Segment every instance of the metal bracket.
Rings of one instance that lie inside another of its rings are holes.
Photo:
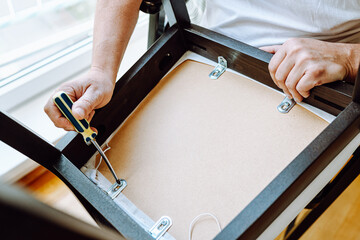
[[[155,239],[157,240],[161,238],[168,230],[172,225],[172,221],[170,217],[166,216],[162,216],[149,231],[150,235]]]
[[[108,193],[109,196],[113,199],[115,199],[124,189],[127,185],[127,184],[126,180],[122,179],[120,179],[120,183],[115,182],[110,188],[107,193]]]
[[[218,56],[218,64],[215,68],[209,75],[210,78],[213,79],[217,79],[226,71],[227,67],[227,62],[224,57],[220,56]]]
[[[278,111],[281,113],[288,113],[293,107],[296,103],[293,99],[289,99],[288,97],[285,97],[283,101],[277,106]]]

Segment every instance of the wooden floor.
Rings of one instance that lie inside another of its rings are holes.
[[[358,177],[349,187],[321,217],[317,221],[304,235],[300,240],[327,239],[355,240],[360,239],[360,177]],[[33,172],[19,181],[18,183],[26,188],[32,193],[34,197],[58,209],[85,221],[92,224],[96,224],[72,193],[56,176],[42,168],[38,168]],[[279,240],[283,238],[281,235],[275,239]]]
[[[18,181],[19,185],[26,188],[35,198],[57,209],[91,224],[96,225],[95,221],[92,219],[85,209],[66,185],[58,178],[53,174],[42,167],[39,167],[31,173]]]

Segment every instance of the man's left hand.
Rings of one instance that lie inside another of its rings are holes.
[[[354,81],[358,70],[360,55],[360,46],[357,44],[331,43],[313,39],[299,38],[294,38],[287,41],[282,45],[278,45],[261,47],[260,49],[274,54],[269,64],[269,68],[270,74],[276,85],[283,90],[286,95],[290,98],[294,98],[296,102],[300,102],[310,95],[310,91],[313,87],[338,80],[342,80],[346,79],[350,81]]]

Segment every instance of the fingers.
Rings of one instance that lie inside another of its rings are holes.
[[[304,70],[300,67],[294,67],[288,76],[285,83],[286,83],[287,88],[295,100],[296,102],[300,102],[305,98],[309,97],[310,95],[310,90],[321,83],[322,82],[323,76],[321,76],[317,78],[315,77],[313,72],[309,71],[308,72]]]
[[[54,105],[50,99],[46,105],[45,104],[44,110],[49,117],[52,122],[53,120],[54,125],[59,128],[62,128],[67,131],[75,131],[75,130],[73,126],[62,114],[56,106],[55,103]],[[95,113],[95,110],[92,110],[88,115],[86,118],[86,119],[89,123],[92,119]],[[97,132],[97,131],[94,127],[93,130]]]
[[[287,96],[290,99],[294,98],[296,102],[301,102],[303,99],[308,97],[310,93],[309,94],[310,89],[314,87],[314,81],[308,74],[304,79],[303,77],[305,73],[305,66],[295,63],[293,58],[284,57],[280,63],[280,58],[274,59],[276,60],[270,62],[269,67],[270,74],[273,80],[279,88],[281,88]]]
[[[90,86],[85,92],[74,104],[72,110],[73,114],[75,118],[80,119],[89,118],[90,115],[92,119],[91,113],[93,115],[94,110],[97,106],[99,101],[99,94],[97,94]]]
[[[91,112],[87,118],[85,119],[90,123],[95,113],[95,110],[91,111]]]
[[[53,122],[56,127],[65,129],[67,131],[71,131],[75,130],[73,126],[62,114],[56,106],[52,101],[51,98],[47,103],[44,108],[45,113],[49,116],[50,120]]]
[[[94,115],[96,109],[105,106],[110,101],[115,86],[115,82],[109,79],[110,73],[98,71],[90,71],[79,78],[63,83],[56,91],[63,91],[68,94],[74,103],[72,107],[72,112],[75,118],[79,120],[86,119],[89,123]],[[53,121],[54,125],[60,128],[64,128],[66,130],[74,130],[74,128],[61,113],[51,99],[45,105],[44,109],[48,116]]]
[[[297,102],[301,102],[303,98],[303,97],[307,97],[309,96],[302,95],[297,89],[297,87],[302,78],[304,74],[304,70],[303,70],[301,65],[294,65],[284,81],[286,88],[292,98]]]
[[[295,64],[294,59],[287,57],[285,57],[282,61],[277,67],[276,71],[272,73],[273,79],[275,83],[282,89],[287,96],[291,99],[293,95],[292,94],[290,90],[288,88],[288,81],[287,81],[289,73],[293,70]],[[274,63],[272,64],[276,64],[278,63]]]
[[[268,68],[271,76],[275,84],[280,88],[281,88],[278,82],[277,80],[276,82],[275,74],[280,64],[286,56],[286,52],[284,51],[278,51],[281,49],[281,45],[275,45],[271,46],[268,46],[260,47],[261,50],[274,54],[275,54],[272,58],[269,64]]]
[[[274,45],[270,46],[265,46],[258,48],[262,50],[273,54],[277,52],[281,47],[281,45]]]
[[[287,88],[285,84],[285,81],[289,72],[290,72],[293,65],[293,61],[289,61],[289,58],[287,58],[285,49],[284,48],[277,49],[268,66],[269,71],[270,75],[274,82],[279,88],[283,90],[286,95],[291,98],[291,95]]]
[[[89,127],[95,132],[97,133],[95,134],[98,134],[98,130],[96,128],[92,127]]]
[[[315,86],[315,82],[312,80],[311,75],[305,74],[300,80],[296,86],[296,90],[302,97],[306,98],[310,96],[310,90]]]
[[[74,111],[76,104],[82,97],[78,100],[76,100],[76,95],[75,90],[72,91],[65,87],[63,89],[69,96],[75,102],[73,106],[72,111],[75,117],[80,120],[85,118],[89,123],[93,117],[95,113],[94,108],[93,102],[97,102],[93,99],[91,99],[93,95],[91,89],[89,94],[87,90],[83,96],[85,98],[80,101],[79,108]],[[56,127],[61,128],[67,131],[73,131],[75,130],[73,126],[62,114],[58,108],[53,102],[52,98],[49,99],[44,108],[45,113],[47,114]],[[78,112],[75,111],[80,111],[80,115]]]
[[[268,66],[269,72],[274,82],[290,99],[294,98],[296,102],[301,102],[305,98],[309,96],[309,91],[314,85],[313,80],[307,76],[303,78],[305,74],[308,61],[301,61],[298,52],[298,48],[291,42],[296,42],[295,40],[291,40],[283,45],[278,45],[262,47],[260,49],[274,54]]]

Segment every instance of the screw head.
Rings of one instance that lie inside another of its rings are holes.
[[[290,104],[291,103],[286,102],[282,104],[281,109],[283,110],[287,110],[289,108]]]
[[[118,189],[119,191],[120,186],[118,185],[114,187],[113,190],[115,193]]]
[[[219,73],[219,70],[215,70],[212,75],[215,76]]]
[[[160,230],[165,227],[168,223],[168,220],[167,219],[163,219],[165,220],[161,220],[163,221],[159,224],[158,229]]]

